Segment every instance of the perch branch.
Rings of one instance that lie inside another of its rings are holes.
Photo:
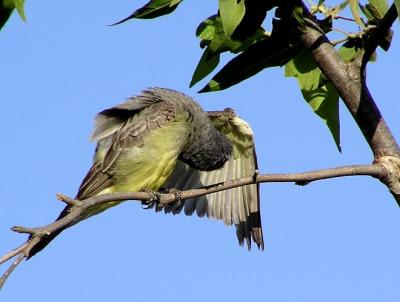
[[[99,195],[83,200],[74,200],[62,194],[57,194],[57,198],[65,202],[71,206],[69,213],[64,217],[50,224],[43,226],[34,228],[20,227],[13,227],[12,230],[19,233],[25,233],[31,235],[29,239],[21,246],[5,254],[0,260],[0,265],[17,256],[17,258],[0,278],[0,289],[4,283],[15,268],[28,256],[31,249],[39,243],[43,237],[66,229],[86,210],[91,207],[112,201],[136,200],[141,201],[151,201],[152,197],[150,193],[146,192],[132,192],[130,193],[115,193]],[[388,178],[388,171],[382,164],[374,164],[372,165],[358,165],[348,166],[298,173],[266,174],[261,175],[259,174],[234,180],[230,180],[200,188],[183,191],[179,195],[179,199],[182,200],[193,198],[212,193],[251,184],[271,182],[295,182],[293,183],[304,185],[317,180],[340,177],[361,175],[370,176],[380,179]],[[158,202],[163,205],[176,201],[177,196],[173,193],[160,194]]]

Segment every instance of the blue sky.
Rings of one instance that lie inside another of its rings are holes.
[[[217,10],[217,1],[184,1],[174,14],[154,21],[131,21],[115,27],[106,26],[128,15],[146,1],[54,1],[26,1],[27,24],[15,14],[0,33],[0,72],[2,111],[0,122],[2,170],[1,168],[0,249],[1,255],[22,243],[26,237],[9,231],[12,225],[38,226],[51,222],[64,206],[54,198],[57,191],[73,196],[91,163],[94,146],[88,140],[95,113],[151,86],[169,87],[192,95],[207,111],[232,107],[251,124],[255,133],[261,173],[294,172],[352,164],[369,164],[372,160],[371,151],[345,108],[341,103],[342,153],[338,152],[327,129],[304,102],[294,79],[284,79],[282,68],[268,70],[226,91],[206,94],[196,94],[205,82],[188,89],[192,73],[201,55],[194,32],[198,24]],[[317,182],[301,188],[292,184],[263,184],[262,189],[262,216],[266,248],[264,252],[246,250],[237,245],[234,228],[225,227],[223,223],[195,217],[171,216],[143,210],[137,202],[127,202],[64,232],[46,250],[16,269],[1,292],[1,301],[124,301],[239,301],[255,299],[265,301],[400,301],[398,283],[400,268],[400,210],[385,187],[367,176]],[[400,140],[400,106],[398,100],[399,38],[395,35],[389,54],[379,51],[377,63],[368,67],[368,81],[373,95],[396,138]]]

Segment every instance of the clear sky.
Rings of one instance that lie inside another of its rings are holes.
[[[345,108],[341,103],[342,153],[338,152],[326,127],[304,102],[294,79],[283,79],[283,69],[272,69],[226,91],[206,94],[196,94],[205,82],[188,89],[192,73],[201,55],[194,32],[198,24],[217,10],[217,1],[184,1],[175,13],[154,21],[131,21],[115,27],[105,26],[123,18],[147,1],[42,0],[26,2],[27,24],[14,14],[0,33],[0,97],[2,106],[0,123],[1,151],[0,254],[4,253],[22,243],[27,237],[8,230],[12,225],[37,226],[50,223],[64,206],[54,198],[57,191],[73,196],[91,163],[94,146],[88,140],[96,113],[152,86],[169,87],[192,95],[207,111],[232,107],[252,125],[255,133],[261,173],[294,172],[352,164],[369,164],[372,160],[371,151]],[[66,231],[41,253],[18,267],[2,290],[0,300],[9,302],[76,301],[314,301],[400,301],[399,281],[400,269],[400,210],[385,187],[375,180],[366,176],[316,182],[302,188],[291,184],[262,184],[262,216],[266,248],[264,252],[246,250],[237,245],[234,228],[203,218],[165,215],[142,209],[137,202],[127,202]],[[400,106],[398,98],[399,38],[396,33],[389,54],[379,50],[377,63],[370,65],[368,71],[370,89],[396,138],[400,139]],[[397,21],[394,29],[400,30]]]

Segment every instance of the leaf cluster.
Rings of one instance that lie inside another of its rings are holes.
[[[200,92],[206,92],[222,90],[237,84],[268,68],[285,66],[285,77],[296,77],[303,97],[317,115],[325,122],[333,137],[338,149],[340,149],[339,96],[334,87],[329,83],[308,52],[300,42],[293,28],[300,27],[305,28],[305,24],[310,21],[304,14],[302,5],[296,6],[289,11],[286,1],[270,0],[219,0],[219,9],[215,14],[205,19],[197,28],[196,35],[200,40],[200,46],[204,50],[191,79],[190,86],[194,85],[208,76],[219,66],[221,55],[228,52],[236,55],[216,72]],[[356,33],[348,33],[343,30],[338,30],[346,36],[339,41],[333,42],[336,46],[339,54],[345,62],[352,62],[362,53],[365,47],[364,41],[368,38],[372,30],[379,25],[388,9],[387,0],[368,0],[366,4],[362,4],[359,0],[346,0],[336,5],[330,6],[326,4],[324,0],[320,0],[315,4],[311,5],[310,10],[313,16],[312,22],[326,34],[338,31],[335,26],[340,21],[350,22],[360,30]],[[152,0],[118,23],[124,22],[133,18],[153,18],[168,14],[175,10],[182,1],[172,0]],[[379,45],[386,51],[390,47],[391,37],[390,31],[379,41]],[[396,5],[400,9],[400,0],[396,0]],[[350,12],[352,18],[342,15]],[[374,61],[375,53],[368,60]],[[271,19],[270,26],[266,23]],[[265,29],[265,25],[271,28]]]
[[[320,0],[308,8],[313,17],[305,16],[302,1],[294,1],[290,6],[287,0],[218,0],[219,10],[199,24],[195,34],[200,39],[200,47],[204,50],[191,79],[190,86],[193,86],[211,74],[220,64],[220,57],[226,53],[233,53],[235,56],[217,71],[199,92],[206,92],[223,90],[241,82],[268,68],[285,66],[285,77],[296,77],[303,97],[313,110],[327,125],[339,150],[340,149],[339,96],[334,87],[329,83],[300,40],[295,29],[306,27],[310,22],[326,35],[335,32],[344,33],[344,38],[333,42],[343,61],[349,63],[365,54],[367,40],[381,24],[388,9],[387,0],[366,0],[362,3],[358,0],[345,0],[335,5],[328,5],[325,0]],[[184,0],[151,0],[115,25],[133,19],[151,19],[172,13]],[[4,24],[15,8],[20,15],[25,21],[25,14],[23,8],[24,0],[2,0],[0,7],[0,29]],[[392,36],[391,29],[379,38],[378,45],[385,50],[389,49]],[[339,21],[349,22],[359,30],[355,33],[349,33],[337,27]],[[375,61],[375,54],[373,50],[367,61]],[[397,10],[400,11],[400,0],[394,0]],[[345,15],[351,13],[351,18]]]

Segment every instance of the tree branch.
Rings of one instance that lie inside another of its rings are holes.
[[[390,156],[400,157],[400,149],[375,103],[365,83],[365,77],[361,67],[361,62],[357,60],[347,63],[344,62],[334,47],[324,33],[315,22],[314,18],[301,0],[286,0],[285,8],[291,11],[300,5],[303,9],[303,13],[306,21],[303,28],[300,24],[294,26],[299,37],[305,47],[309,50],[317,64],[321,70],[336,89],[345,104],[354,118],[371,148],[376,159],[382,156]],[[384,20],[392,20],[392,7],[388,12],[391,18],[385,17]],[[377,38],[373,38],[371,44],[371,49],[379,39]],[[382,33],[379,29],[375,34]]]
[[[310,52],[316,63],[327,78],[335,88],[358,125],[370,147],[374,155],[374,162],[382,164],[388,171],[389,176],[381,181],[390,189],[396,201],[400,204],[400,149],[388,126],[382,116],[366,84],[365,72],[362,56],[348,63],[344,62],[334,47],[324,33],[319,27],[308,9],[301,0],[286,0],[283,5],[288,21],[294,23],[295,32],[303,44]],[[382,37],[382,33],[386,34],[390,27],[394,16],[393,8],[392,6],[383,19],[380,29],[376,30],[370,39],[368,52],[374,51]],[[296,19],[292,17],[294,11],[300,7],[303,9],[304,24],[300,24]]]
[[[105,194],[92,197],[85,200],[74,200],[62,194],[57,194],[57,198],[71,205],[69,213],[64,217],[50,224],[43,226],[34,228],[20,227],[13,227],[12,230],[16,232],[30,234],[30,238],[21,246],[5,254],[0,260],[0,265],[17,256],[17,258],[0,278],[0,288],[2,287],[9,276],[16,267],[28,256],[31,249],[37,245],[43,237],[66,229],[83,213],[89,208],[94,206],[113,201],[135,200],[140,201],[152,201],[153,196],[148,192],[132,192],[128,193],[117,193]],[[381,179],[387,178],[388,176],[386,168],[380,164],[374,164],[372,165],[358,165],[348,166],[298,173],[264,174],[262,175],[256,174],[252,176],[231,180],[200,188],[183,191],[179,195],[179,199],[182,200],[193,198],[212,193],[251,184],[271,182],[293,182],[300,185],[305,185],[317,180],[340,177],[363,175]],[[161,206],[177,201],[177,195],[173,193],[160,194],[158,202]]]

